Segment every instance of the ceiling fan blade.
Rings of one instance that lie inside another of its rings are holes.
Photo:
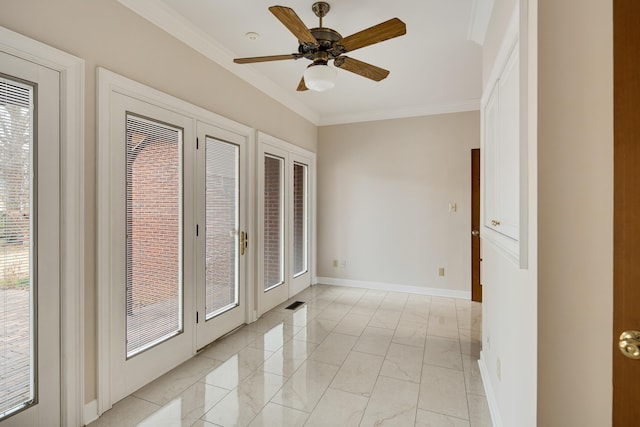
[[[393,18],[387,21],[346,37],[339,41],[338,44],[343,47],[345,52],[347,52],[400,36],[406,34],[406,26],[404,22],[397,18]]]
[[[260,62],[277,61],[281,60],[298,59],[304,55],[298,54],[288,54],[286,55],[281,55],[265,56],[257,57],[237,58],[233,60],[234,63],[241,64],[253,63]]]
[[[308,89],[306,86],[304,79],[304,77],[302,77],[299,84],[297,88],[297,91],[307,91]]]
[[[318,45],[317,41],[310,31],[298,16],[292,8],[281,6],[273,6],[268,8],[292,34],[293,33],[301,43],[305,43],[314,45]]]
[[[375,81],[380,81],[386,78],[391,73],[387,70],[355,59],[344,56],[341,56],[335,59],[334,64],[335,66]]]

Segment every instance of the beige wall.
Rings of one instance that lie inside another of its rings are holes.
[[[319,131],[318,154],[318,276],[333,278],[470,292],[470,182],[471,148],[479,147],[479,112],[469,112],[423,117],[321,127]],[[346,268],[333,268],[333,259],[346,260]],[[449,212],[449,203],[457,203],[457,213]],[[438,267],[445,267],[445,277],[438,277]]]
[[[539,199],[538,414],[539,426],[611,426],[612,349],[613,155],[612,0],[539,0]]]
[[[86,161],[85,228],[85,302],[86,320],[85,352],[86,376],[85,401],[92,401],[96,396],[96,356],[95,349],[96,319],[95,301],[96,297],[95,278],[96,212],[95,208],[96,168],[96,66],[103,67],[219,114],[314,151],[317,143],[317,128],[307,121],[162,31],[113,0],[58,0],[54,1],[36,0],[3,0],[0,14],[0,25],[84,59],[86,64],[85,157]]]

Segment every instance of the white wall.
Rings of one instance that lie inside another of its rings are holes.
[[[469,112],[423,117],[321,127],[319,131],[318,156],[318,276],[335,279],[413,286],[418,291],[427,291],[431,288],[453,295],[470,297],[470,228],[471,148],[479,147],[479,112]],[[333,268],[333,259],[346,260],[346,268]],[[457,204],[457,213],[449,212],[449,203]],[[445,277],[438,277],[438,267],[445,267]]]
[[[540,426],[570,426],[599,427],[611,425],[612,404],[613,292],[613,37],[611,0],[538,0],[539,8],[539,274],[538,311],[539,326],[538,371],[538,420]]]
[[[0,25],[84,59],[86,67],[85,156],[85,315],[85,401],[89,402],[96,398],[96,329],[95,290],[96,204],[95,190],[96,186],[95,158],[96,154],[96,80],[96,67],[101,66],[209,110],[306,148],[315,152],[317,141],[317,129],[314,125],[183,44],[113,0],[58,0],[54,1],[32,0],[3,0],[0,15]]]
[[[528,216],[528,267],[522,270],[500,250],[487,241],[482,239],[481,251],[482,255],[483,313],[483,346],[481,362],[486,370],[485,385],[496,425],[508,427],[512,426],[529,427],[540,425],[536,421],[537,359],[537,204],[537,145],[535,125],[528,128],[526,151],[528,162],[528,188],[526,200]],[[484,47],[483,57],[484,85],[490,84],[488,74],[501,65],[497,60],[500,47],[505,39],[509,39],[507,32],[508,25],[519,1],[526,12],[526,1],[512,0],[501,0],[495,2],[491,20]],[[531,110],[530,123],[535,123],[535,27],[530,34],[526,35],[526,22],[521,22],[523,30],[520,35],[520,47],[529,45],[532,53],[529,58],[531,69],[527,70],[533,80],[531,87],[532,94],[526,102]],[[529,1],[532,7],[535,12],[535,1]]]

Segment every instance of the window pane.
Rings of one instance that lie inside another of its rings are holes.
[[[179,333],[182,329],[181,254],[181,155],[182,130],[131,115],[127,115],[126,143],[127,147],[127,185],[126,216],[127,238],[126,306],[127,320],[127,358],[132,356]]]
[[[35,308],[34,299],[35,291],[34,274],[34,244],[32,230],[34,207],[32,203],[33,191],[33,104],[33,88],[7,79],[0,78],[0,304],[0,418],[25,406],[35,398],[34,380],[35,376],[34,313]]]
[[[283,181],[284,159],[279,158],[266,155],[264,159],[264,232],[264,284],[265,290],[272,288],[284,282],[283,248],[284,239],[283,234],[284,229],[283,224]]]
[[[206,145],[206,296],[206,315],[207,319],[238,305],[238,252],[239,244],[238,240],[239,226],[239,146],[210,138],[206,138]]]
[[[307,205],[307,166],[302,164],[294,163],[293,175],[293,216],[294,228],[293,232],[294,244],[294,276],[301,275],[307,271],[307,240],[308,236]]]

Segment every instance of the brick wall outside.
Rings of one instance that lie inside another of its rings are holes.
[[[180,161],[178,140],[148,137],[142,142],[135,143],[130,137],[127,142],[127,233],[129,237],[127,241],[127,351],[133,351],[158,338],[177,331],[180,326],[178,305],[179,295],[180,215],[182,201],[180,197]]]
[[[306,181],[306,166],[298,164],[294,164],[293,175],[293,183],[294,187],[293,196],[293,223],[294,253],[294,274],[302,273],[306,271],[306,250],[305,227],[306,225],[305,204],[307,196]]]
[[[264,287],[268,288],[283,281],[281,265],[282,265],[281,236],[282,232],[281,228],[282,206],[281,196],[282,174],[282,159],[265,156],[264,161],[264,234],[263,238],[264,250]]]

